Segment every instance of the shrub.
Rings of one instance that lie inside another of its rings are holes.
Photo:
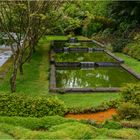
[[[5,43],[4,38],[3,40],[4,34],[2,33],[0,33],[0,45],[4,44]]]
[[[139,83],[137,84],[127,84],[122,88],[121,95],[121,102],[118,108],[118,118],[123,119],[131,119],[140,118],[140,85]]]
[[[140,54],[139,56],[140,52],[140,44],[139,46],[140,42],[140,36],[137,37],[139,38],[135,38],[137,39],[125,46],[125,48],[123,50],[124,53],[138,60],[140,60]]]
[[[135,140],[133,139],[137,140],[136,139],[138,140],[140,137],[139,132],[133,129],[129,129],[123,128],[124,129],[116,130],[111,130],[108,132],[108,136],[113,137],[111,138],[122,139],[130,139]]]
[[[65,107],[64,103],[55,97],[48,97],[48,98],[44,96],[40,97],[33,97],[23,96],[15,94],[1,94],[0,97],[0,115],[3,116],[19,116],[28,117],[26,116],[35,117],[40,117],[47,116],[58,115],[62,116],[64,115],[66,111],[66,107]]]
[[[120,105],[117,111],[118,111],[118,115],[120,119],[131,119],[140,118],[140,107],[139,106],[134,104],[130,102],[124,102],[121,104]]]
[[[103,125],[104,128],[113,129],[121,129],[122,127],[122,126],[119,122],[111,121],[105,121]]]
[[[122,37],[122,38],[115,39],[117,40],[113,42],[115,43],[112,44],[113,50],[115,52],[122,52],[122,51],[127,43],[128,43],[128,40]]]
[[[127,102],[131,102],[135,104],[140,105],[140,84],[126,84],[122,89],[121,94],[123,101],[125,102],[129,101]]]
[[[123,127],[129,128],[133,128],[140,129],[140,120],[136,120],[130,121],[124,120],[120,122]]]

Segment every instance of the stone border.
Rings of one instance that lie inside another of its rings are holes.
[[[139,80],[140,80],[140,74],[139,74],[135,72],[130,68],[127,66],[123,64],[119,65],[125,70],[131,74],[136,78]]]
[[[105,46],[99,42],[94,40],[80,40],[77,42],[93,42],[98,45],[102,48],[101,50],[98,50],[99,49],[101,48],[97,48],[97,50],[96,49],[93,49],[93,52],[96,51],[103,51],[110,56],[116,60],[121,63],[124,63],[124,60],[116,56],[112,53],[108,51],[103,49],[103,48],[105,48]],[[81,51],[83,51],[87,52],[91,49],[89,48],[82,48]],[[56,48],[56,50],[58,53],[63,51],[63,48],[58,48],[60,49]],[[63,41],[61,42],[67,42],[67,40],[54,40],[54,41],[59,42]],[[78,53],[80,50],[79,48]],[[69,51],[69,48],[68,49]]]
[[[56,85],[56,68],[54,64],[51,65],[50,80],[50,92],[59,93],[66,93],[64,92],[71,93],[78,93],[78,92],[94,94],[96,91],[96,93],[99,92],[97,93],[103,92],[101,93],[106,92],[110,92],[108,93],[115,92],[119,92],[120,90],[120,88],[118,87],[110,87],[112,88],[107,87],[91,88],[57,88]],[[136,73],[131,69],[124,65],[120,65],[120,67],[121,67],[125,70],[129,72],[131,74],[136,78],[139,80],[140,80],[140,75]]]
[[[54,63],[56,67],[61,67],[59,68],[63,67],[67,67],[78,68],[91,68],[106,67],[119,67],[120,65],[120,63],[118,62],[57,62],[53,61],[53,63]]]
[[[103,48],[105,48],[105,45],[95,40],[93,40],[91,41],[98,45],[102,47]]]
[[[51,64],[50,67],[51,68],[50,71],[50,76],[49,89],[51,91],[55,91],[56,87],[56,68],[54,64]]]
[[[121,63],[124,63],[124,60],[116,56],[112,53],[106,50],[104,50],[104,52],[116,60]]]
[[[84,93],[89,92],[93,92],[91,93],[98,92],[119,92],[120,90],[120,88],[116,87],[106,88],[102,87],[98,88],[57,88],[56,85],[56,68],[54,64],[51,64],[50,67],[51,67],[50,74],[49,90],[49,91],[55,93],[57,92],[58,93],[73,92],[73,93],[84,92],[82,93],[86,92]]]
[[[120,90],[121,89],[116,87],[108,88],[101,87],[99,88],[63,88],[65,89],[61,88],[56,88],[55,90],[58,92],[63,92],[76,93],[80,92],[91,93],[91,94],[96,92],[100,93],[101,92],[110,92],[108,93],[113,92],[119,92]]]
[[[54,51],[52,51],[51,50],[50,59],[53,63],[49,66],[51,67],[50,74],[50,83],[49,81],[50,85],[49,88],[50,92],[59,93],[69,92],[70,93],[76,93],[80,92],[87,93],[91,93],[91,94],[96,92],[100,93],[100,92],[104,93],[102,92],[119,92],[120,90],[120,88],[119,87],[115,87],[107,88],[109,87],[104,88],[106,87],[94,88],[57,88],[56,85],[56,71],[55,62],[52,56],[52,53],[54,53]],[[120,63],[122,63],[125,61],[121,59],[120,58],[115,56],[113,53],[109,52],[106,50],[103,51],[112,57],[119,62],[116,63],[125,70],[131,74],[139,80],[140,80],[140,75],[135,72],[131,69],[126,66],[126,65]],[[82,42],[82,41],[84,42],[88,41],[86,42],[93,42],[102,47],[106,47],[104,45],[94,40],[81,40],[83,41],[79,40]],[[63,41],[62,40],[57,40],[59,43],[59,41]],[[64,41],[63,39],[64,42],[66,42],[66,40]]]

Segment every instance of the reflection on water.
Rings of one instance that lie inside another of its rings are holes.
[[[76,53],[72,52],[68,53],[56,53],[54,57],[56,62],[113,62],[117,61],[110,56],[104,52],[100,51],[101,52],[93,52],[87,53],[89,52],[85,53],[87,52],[80,52]]]
[[[58,42],[54,42],[54,47],[59,48],[61,48],[65,46],[66,47],[70,47],[71,48],[75,47],[86,48],[96,48],[97,46],[95,43],[91,42],[83,42],[71,43],[59,41],[60,42],[56,41]]]
[[[120,67],[116,67],[114,68],[105,68],[89,69],[83,70],[85,69],[80,70],[82,69],[73,70],[69,69],[65,70],[57,70],[56,73],[57,87],[64,88],[86,88],[103,87],[120,87],[125,83],[135,83],[139,81],[132,75]]]

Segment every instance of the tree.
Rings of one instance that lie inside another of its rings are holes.
[[[40,38],[46,33],[47,29],[50,25],[50,24],[53,20],[52,14],[53,10],[55,10],[64,2],[62,1],[32,1],[28,0],[26,1],[22,0],[20,1],[1,1],[0,4],[0,26],[5,34],[7,35],[10,41],[11,51],[12,49],[13,55],[13,71],[10,79],[11,91],[11,92],[15,92],[16,90],[16,81],[18,69],[19,69],[21,74],[23,74],[23,64],[31,59],[32,54],[35,50],[35,46],[36,46]],[[49,21],[51,22],[46,22]]]
[[[10,79],[11,91],[11,92],[15,92],[16,88],[16,81],[17,73],[19,66],[20,60],[22,56],[22,53],[20,53],[28,48],[27,42],[28,40],[29,30],[30,32],[30,26],[29,22],[30,18],[28,18],[29,16],[29,12],[31,11],[28,11],[29,7],[29,4],[26,2],[21,2],[23,3],[16,1],[9,2],[5,1],[1,1],[0,4],[0,25],[4,33],[6,34],[10,41],[10,44],[13,55],[13,71]]]

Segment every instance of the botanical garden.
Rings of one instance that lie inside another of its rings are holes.
[[[14,1],[0,1],[0,139],[79,139],[129,139],[140,140],[140,46],[140,1],[120,1],[106,0],[102,1],[86,0],[58,0],[36,1],[24,0]]]

